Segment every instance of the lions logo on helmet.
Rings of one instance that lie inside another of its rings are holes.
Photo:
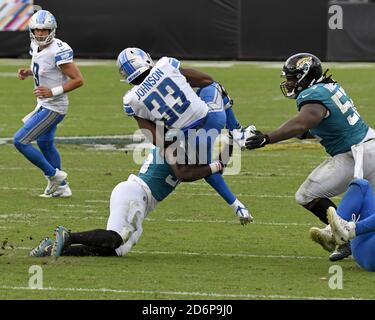
[[[29,25],[29,29],[30,37],[31,41],[36,43],[39,46],[44,46],[50,44],[53,40],[55,36],[57,25],[56,19],[49,11],[45,10],[39,10],[30,18]],[[36,37],[34,33],[34,29],[46,29],[50,30],[49,34],[45,38],[41,40]]]
[[[293,55],[287,59],[283,67],[281,76],[287,79],[279,85],[281,90],[285,97],[293,99],[296,99],[299,93],[317,83],[323,79],[323,74],[322,70],[321,61],[316,56],[309,53],[300,53]]]
[[[126,48],[118,55],[117,62],[117,66],[122,77],[129,83],[130,83],[143,73],[148,70],[152,68],[154,64],[149,54],[142,50],[138,48]]]

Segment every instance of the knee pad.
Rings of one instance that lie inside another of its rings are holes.
[[[351,185],[355,185],[359,186],[362,192],[362,193],[366,193],[368,189],[369,188],[371,187],[369,183],[366,179],[355,179],[349,184]]]
[[[20,138],[15,136],[13,140],[13,143],[16,148],[21,151],[27,144],[24,144],[19,141],[20,139]]]
[[[302,185],[297,191],[295,194],[295,200],[299,205],[303,205],[302,206],[307,204],[313,200],[315,200],[308,196],[308,195],[305,188]]]

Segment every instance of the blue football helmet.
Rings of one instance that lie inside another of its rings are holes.
[[[130,83],[139,76],[146,71],[152,68],[154,64],[149,54],[138,48],[126,48],[118,55],[117,62],[117,66],[122,77],[129,83]]]
[[[38,46],[42,46],[47,45],[52,42],[55,36],[57,25],[56,19],[49,11],[45,10],[39,10],[30,18],[29,23],[29,29],[30,37],[31,41],[36,43]],[[42,39],[37,39],[34,33],[34,29],[50,29],[49,35]]]

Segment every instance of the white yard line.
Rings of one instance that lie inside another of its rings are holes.
[[[59,220],[63,219],[80,220],[105,220],[109,218],[106,216],[92,216],[92,215],[84,217],[80,216],[61,216],[57,215],[39,216],[32,212],[26,213],[6,213],[0,214],[0,219],[15,219],[14,222],[20,223],[24,223],[25,221],[19,219],[23,218],[28,220],[27,222],[28,224],[30,219],[54,219]],[[235,219],[231,220],[215,220],[193,219],[171,219],[145,218],[145,221],[156,222],[184,223],[196,223],[203,224],[201,223],[216,224],[239,224]],[[278,226],[288,227],[293,226],[305,226],[303,227],[313,226],[313,224],[305,223],[299,223],[269,222],[255,221],[253,225]],[[65,213],[65,211],[60,211],[44,209],[35,209],[35,211],[49,213]],[[102,210],[78,210],[79,213],[91,213],[102,212]],[[177,214],[184,215],[183,213],[179,213]],[[171,215],[175,215],[173,212]]]
[[[0,286],[0,290],[17,291],[24,291],[35,292],[42,291],[65,292],[78,292],[101,293],[113,293],[117,294],[121,293],[128,294],[153,295],[157,294],[158,295],[184,296],[205,297],[244,299],[295,299],[318,300],[327,300],[331,299],[336,300],[345,300],[349,299],[352,300],[363,299],[356,297],[334,297],[312,296],[279,295],[255,294],[246,294],[236,293],[232,294],[228,293],[204,292],[167,291],[149,290],[132,290],[120,289],[98,288],[69,288],[47,287],[40,289],[30,289],[29,287],[13,286]]]
[[[248,258],[277,259],[313,260],[327,260],[327,257],[313,256],[308,256],[286,255],[261,255],[257,254],[235,253],[217,253],[197,252],[175,251],[151,251],[135,250],[130,251],[132,254],[147,255],[174,255],[189,256],[212,257],[229,257]],[[14,249],[19,250],[31,250],[31,247],[19,247],[15,246]]]

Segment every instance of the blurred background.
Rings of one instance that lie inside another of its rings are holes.
[[[279,0],[126,0],[67,0],[63,1],[49,0],[0,0],[0,57],[27,57],[30,40],[27,30],[27,15],[37,6],[50,11],[55,15],[58,23],[57,37],[69,43],[75,50],[75,56],[82,58],[115,58],[124,47],[137,46],[151,52],[154,57],[168,55],[183,59],[226,60],[283,60],[295,52],[307,51],[315,54],[323,60],[334,61],[375,61],[375,1]]]

